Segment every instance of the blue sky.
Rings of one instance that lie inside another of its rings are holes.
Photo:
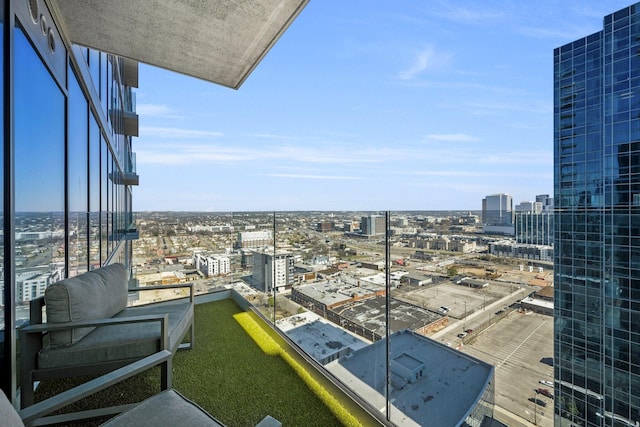
[[[600,30],[603,16],[628,5],[630,1],[574,0],[498,1],[312,0],[238,91],[141,64],[137,103],[141,136],[134,141],[140,185],[134,189],[134,210],[226,211],[349,210],[410,210],[481,209],[481,199],[488,194],[503,192],[513,195],[515,203],[534,199],[536,194],[553,193],[553,48]]]

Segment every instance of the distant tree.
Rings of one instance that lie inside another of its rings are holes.
[[[458,271],[456,267],[452,265],[453,266],[448,267],[447,270],[447,274],[449,277],[453,277],[458,275]]]

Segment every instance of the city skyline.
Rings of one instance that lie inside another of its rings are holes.
[[[140,136],[136,148],[141,185],[134,189],[134,210],[218,211],[287,210],[404,210],[481,209],[481,200],[486,194],[510,193],[515,201],[532,200],[536,194],[553,192],[552,49],[601,28],[603,16],[625,6],[627,2],[526,3],[515,5],[493,2],[480,4],[440,2],[426,4],[366,3],[311,2],[241,88],[236,91],[141,64],[140,87],[137,93],[137,110],[140,116]],[[573,22],[560,22],[568,12]]]

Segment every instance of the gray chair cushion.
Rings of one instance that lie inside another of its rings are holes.
[[[174,390],[167,390],[149,398],[133,408],[113,418],[102,425],[110,427],[125,426],[154,426],[189,427],[224,426],[196,404],[185,398]]]
[[[127,271],[123,264],[113,264],[94,271],[87,272],[72,278],[65,279],[49,286],[45,291],[46,314],[48,323],[57,323],[108,318],[112,317],[127,307]],[[95,328],[77,328],[67,331],[58,331],[49,333],[51,346],[67,346],[75,344],[92,331]]]
[[[160,350],[160,322],[144,322],[106,326],[100,326],[72,346],[44,347],[38,354],[38,369],[99,363],[140,358],[150,355]],[[180,303],[171,302],[126,308],[113,317],[123,317],[153,314],[168,314],[169,320],[169,349],[173,352],[177,348],[193,321],[193,307],[188,301]]]

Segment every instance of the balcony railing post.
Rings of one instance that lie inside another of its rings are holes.
[[[390,212],[386,210],[385,215],[385,299],[385,312],[386,326],[385,330],[386,350],[386,379],[385,388],[386,410],[386,416],[388,421],[390,421],[390,411],[391,407],[390,400],[390,383],[391,379],[390,364],[390,344],[389,340],[390,334],[390,258]]]

